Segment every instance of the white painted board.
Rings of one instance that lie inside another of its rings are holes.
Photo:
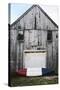
[[[30,51],[26,52],[28,53],[24,52],[24,68],[46,68],[46,52],[38,51],[34,51],[30,52],[32,51],[28,52]]]
[[[42,68],[27,68],[27,74],[25,75],[30,76],[38,76],[42,75]]]

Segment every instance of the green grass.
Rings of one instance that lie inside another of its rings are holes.
[[[25,86],[38,85],[42,85],[53,84],[57,84],[58,82],[58,77],[56,76],[46,76],[34,77],[27,77],[15,76],[17,77],[12,77],[11,80],[11,86]]]

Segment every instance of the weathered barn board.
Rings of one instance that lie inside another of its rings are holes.
[[[11,72],[14,72],[16,69],[16,64],[17,54],[16,50],[17,52],[17,30],[10,30],[10,57],[11,61],[10,59],[11,67]]]
[[[41,48],[39,49],[44,48],[46,49],[47,36],[47,32],[43,30],[26,30],[25,33],[25,43],[27,46],[27,50],[30,45],[30,49],[32,49],[32,47],[36,47],[34,48],[37,49]],[[44,39],[43,37],[44,35]],[[24,46],[25,46],[25,45],[24,44]]]
[[[23,68],[23,42],[19,42],[18,40],[17,45],[17,57],[16,62],[17,60],[16,65],[16,72],[19,68]]]
[[[57,71],[58,67],[58,64],[57,66],[58,60],[58,47],[57,49],[58,45],[58,39],[57,38],[59,37],[55,37],[58,35],[57,32],[58,34],[57,30],[55,33],[53,30],[53,37],[54,35],[53,40],[53,58],[54,68],[56,71],[57,73],[58,69]],[[57,68],[56,69],[56,67],[57,67]]]
[[[42,48],[46,48],[44,49],[48,48],[46,47],[47,43],[47,31],[42,30],[42,40],[41,38],[42,44]]]
[[[11,37],[10,35],[11,41],[11,55],[10,53],[11,58],[11,62],[14,62],[11,65],[12,71],[14,67],[14,70],[18,70],[19,68],[23,68],[24,64],[24,50],[46,50],[47,52],[46,67],[49,68],[50,68],[56,72],[57,72],[58,66],[58,27],[56,23],[45,13],[39,5],[34,5],[30,8],[20,17],[11,25]]]
[[[47,58],[48,56],[47,61],[48,65],[47,66],[48,68],[52,68],[53,67],[53,63],[52,52],[52,43],[51,43],[47,45],[47,49],[48,47],[47,51],[48,55]]]
[[[27,31],[29,30],[25,31],[24,38],[24,49],[28,49],[29,47],[29,31]]]

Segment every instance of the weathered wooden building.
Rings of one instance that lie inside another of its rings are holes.
[[[11,72],[15,72],[22,68],[38,68],[36,67],[41,68],[50,68],[50,69],[55,71],[57,74],[58,68],[58,26],[45,12],[39,5],[34,5],[30,8],[21,16],[12,24],[11,23],[10,32],[10,64]]]

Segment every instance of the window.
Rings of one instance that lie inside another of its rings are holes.
[[[47,35],[47,39],[48,41],[52,41],[52,31],[48,30]]]
[[[21,28],[21,26],[18,26],[19,31]]]
[[[58,34],[56,34],[56,38],[58,38]]]
[[[18,34],[17,39],[19,40],[23,40],[24,38],[25,37],[21,34]]]

